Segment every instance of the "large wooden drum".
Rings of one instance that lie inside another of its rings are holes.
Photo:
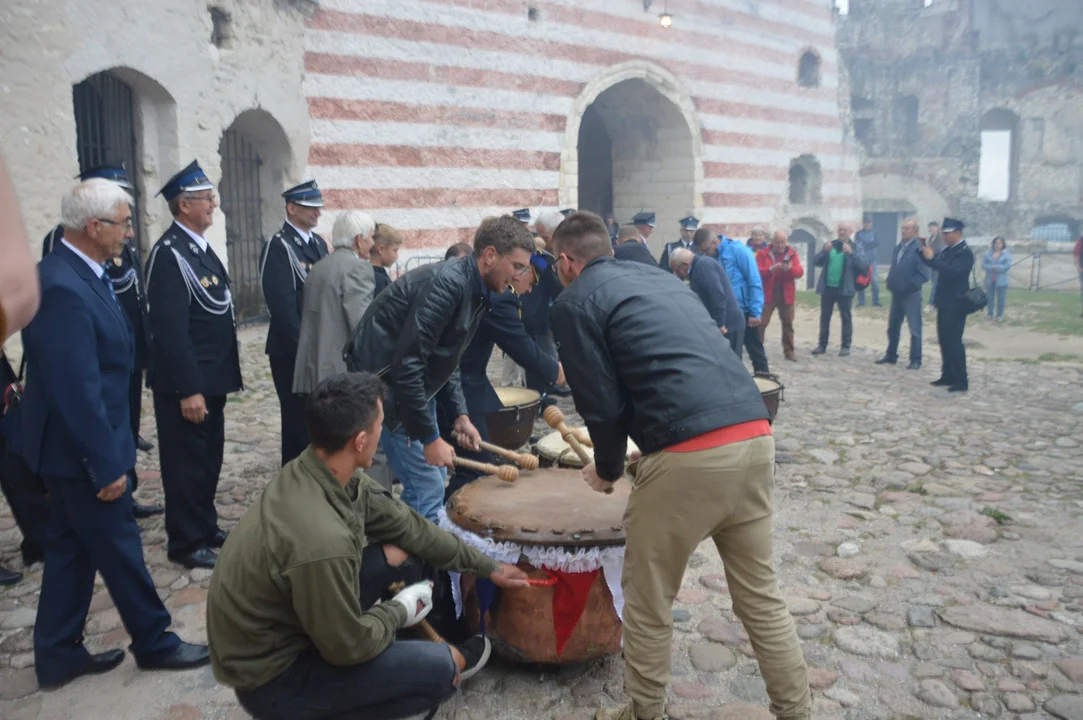
[[[625,538],[622,519],[631,489],[629,482],[619,481],[611,495],[596,493],[584,483],[579,471],[545,469],[523,475],[516,483],[507,483],[494,476],[486,476],[460,489],[449,500],[440,525],[496,560],[517,563],[539,583],[526,589],[496,590],[484,616],[484,629],[498,654],[513,661],[546,664],[578,663],[621,652],[622,625],[619,614],[623,607],[620,583]],[[482,626],[482,602],[474,578],[462,575],[460,593],[462,609],[475,632]]]
[[[785,388],[777,376],[767,373],[758,373],[754,376],[754,380],[761,394],[762,399],[769,414],[769,421],[772,425],[779,408],[779,403],[784,399],[783,394]]]
[[[541,437],[535,447],[540,458],[551,463],[556,463],[558,467],[573,468],[580,468],[584,466],[578,455],[564,439],[558,431],[554,431]],[[629,438],[627,442],[627,455],[629,459],[633,452],[638,450],[636,444]],[[571,427],[577,435],[584,436],[589,438],[589,434],[585,427]],[[593,460],[593,448],[584,444],[583,448],[589,457]]]
[[[503,406],[500,410],[487,415],[486,420],[491,443],[512,450],[520,448],[528,442],[532,434],[534,422],[540,405],[540,394],[534,390],[512,387],[499,387],[495,390]]]

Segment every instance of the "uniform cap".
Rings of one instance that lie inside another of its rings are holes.
[[[173,176],[162,188],[159,192],[168,202],[183,192],[193,192],[215,188],[200,167],[197,161],[193,162]]]
[[[321,208],[324,206],[321,192],[315,180],[311,180],[302,183],[291,188],[282,193],[286,203],[293,203],[304,207]]]
[[[681,229],[688,230],[697,230],[699,225],[699,220],[693,216],[687,216],[679,221]]]
[[[642,211],[634,216],[632,220],[632,224],[637,225],[646,225],[652,227],[652,228],[656,226],[656,214],[651,211]]]
[[[93,167],[80,173],[78,177],[80,181],[86,181],[95,178],[101,178],[111,181],[125,189],[130,190],[134,188],[130,181],[122,164],[114,164],[110,163]]]

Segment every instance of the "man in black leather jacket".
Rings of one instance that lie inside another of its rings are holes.
[[[640,264],[615,261],[604,223],[592,213],[580,212],[564,220],[554,235],[558,274],[566,287],[551,309],[551,321],[569,386],[594,443],[595,463],[583,468],[585,482],[602,492],[623,475],[627,436],[643,451],[628,469],[635,479],[624,517],[626,544],[622,582],[626,691],[633,702],[618,711],[599,711],[596,720],[654,720],[664,716],[672,637],[672,604],[691,554],[705,537],[712,537],[725,563],[734,612],[744,622],[777,718],[808,719],[811,704],[806,667],[791,618],[778,590],[772,563],[771,532],[774,444],[765,408],[756,386],[695,294],[676,277]]]
[[[528,230],[511,215],[485,219],[474,238],[474,255],[420,267],[400,277],[371,303],[344,352],[349,371],[368,371],[379,375],[390,387],[385,407],[385,429],[379,442],[403,488],[401,500],[434,522],[443,503],[446,470],[453,466],[454,449],[439,436],[435,401],[439,401],[449,417],[454,418],[453,431],[459,444],[478,451],[479,432],[470,421],[459,377],[458,365],[485,312],[490,311],[490,293],[502,293],[514,279],[529,271],[534,242]]]

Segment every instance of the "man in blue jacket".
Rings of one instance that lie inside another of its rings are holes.
[[[109,180],[95,179],[76,186],[62,201],[63,238],[40,266],[42,301],[38,314],[23,333],[29,379],[20,409],[22,424],[21,454],[30,469],[44,479],[51,503],[44,572],[34,632],[35,670],[40,687],[58,687],[82,675],[106,672],[121,664],[125,651],[116,649],[92,655],[81,642],[96,575],[100,573],[132,641],[131,650],[140,668],[181,669],[209,663],[208,647],[184,643],[167,629],[171,621],[145,566],[138,527],[132,512],[130,469],[135,465],[135,440],[129,421],[129,386],[135,351],[133,329],[102,266],[120,255],[132,233],[131,195]]]
[[[746,325],[743,340],[744,347],[748,352],[754,372],[769,372],[767,357],[757,329],[760,325],[763,306],[762,280],[757,267],[754,254],[744,243],[719,235],[718,257],[728,276],[736,298],[745,316]],[[740,358],[740,348],[736,350]]]
[[[864,257],[869,263],[872,269],[870,283],[873,307],[881,307],[879,296],[879,287],[877,261],[877,254],[879,242],[870,217],[865,217],[863,224],[863,228],[857,232],[855,237],[856,247],[860,249]],[[865,289],[859,289],[857,295],[857,306],[862,308],[865,304]]]

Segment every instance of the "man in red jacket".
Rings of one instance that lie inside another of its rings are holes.
[[[762,342],[765,337],[766,329],[776,307],[782,323],[782,342],[785,359],[796,362],[794,344],[795,280],[802,277],[804,273],[798,253],[789,245],[786,233],[780,230],[775,232],[769,245],[762,248],[756,253],[757,265],[763,281],[764,305],[762,319],[759,331]]]

